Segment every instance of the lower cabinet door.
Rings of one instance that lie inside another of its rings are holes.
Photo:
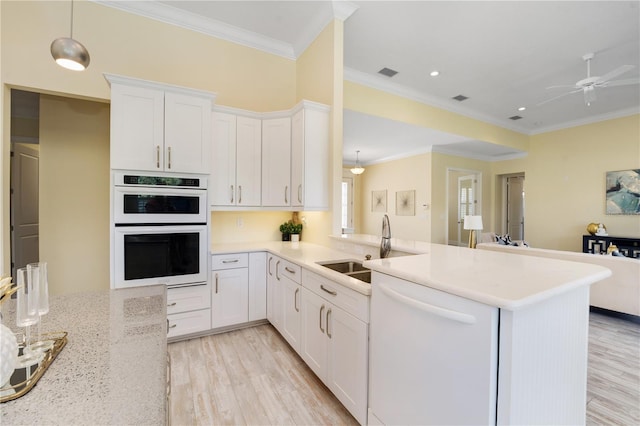
[[[333,305],[329,305],[326,315],[326,334],[328,342],[328,360],[326,384],[338,399],[361,424],[366,424],[367,418],[368,330],[367,324]]]
[[[303,287],[301,300],[302,326],[301,344],[300,355],[313,372],[322,380],[326,380],[328,358],[327,353],[328,342],[326,332],[326,316],[328,303],[322,298]]]
[[[249,321],[263,320],[267,318],[267,297],[266,282],[267,278],[266,273],[266,264],[267,260],[266,253],[263,252],[249,253]]]
[[[247,322],[248,320],[248,268],[239,268],[237,269],[230,269],[213,271],[212,290],[212,328],[217,328]]]
[[[282,303],[281,309],[282,315],[282,328],[281,333],[296,352],[300,353],[301,320],[300,307],[300,293],[302,286],[286,277],[280,276],[281,301]]]
[[[209,309],[200,310],[167,315],[168,323],[167,337],[171,338],[204,331],[211,329],[211,310]]]

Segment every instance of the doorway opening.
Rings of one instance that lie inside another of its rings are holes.
[[[452,168],[448,168],[447,173],[446,204],[447,208],[446,221],[446,242],[448,245],[463,246],[467,246],[469,238],[469,230],[464,230],[464,216],[469,215],[481,215],[482,211],[482,173],[478,171]]]
[[[39,261],[39,103],[40,95],[36,93],[11,89],[11,119],[10,198],[10,205],[11,275],[16,283],[16,270],[32,263]]]
[[[503,220],[502,226],[504,231],[509,234],[512,240],[525,240],[525,234],[524,226],[525,222],[525,173],[516,173],[518,174],[502,175],[503,201]]]

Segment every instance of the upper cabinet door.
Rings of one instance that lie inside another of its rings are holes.
[[[218,112],[214,112],[212,122],[213,130],[212,153],[210,179],[209,183],[211,202],[212,205],[224,206],[233,206],[236,202],[236,126],[237,124],[236,115]]]
[[[253,118],[238,116],[237,121],[236,154],[236,180],[235,197],[237,206],[260,206],[261,202],[261,169],[262,164],[261,160],[262,144],[261,120]]]
[[[291,117],[282,118],[264,119],[262,123],[262,206],[284,207],[291,206]]]
[[[165,92],[165,114],[164,167],[165,171],[186,172],[208,174],[210,169],[209,164],[212,139],[211,126],[211,115],[212,103],[210,98],[200,97],[177,93]]]
[[[111,144],[111,169],[124,169],[158,171],[164,169],[164,92],[160,90],[116,84],[111,85]]]
[[[304,109],[301,109],[292,116],[291,129],[292,127],[291,141],[291,185],[292,189],[291,202],[291,207],[300,207],[304,206],[304,178],[305,138]]]

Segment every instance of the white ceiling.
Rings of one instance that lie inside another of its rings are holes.
[[[334,16],[345,20],[345,41],[344,52],[345,78],[526,134],[532,134],[640,112],[640,84],[596,89],[598,99],[587,107],[581,93],[571,94],[540,106],[536,105],[569,89],[546,89],[554,85],[572,85],[587,76],[587,68],[582,56],[589,52],[595,52],[590,74],[600,76],[623,65],[634,65],[633,69],[615,79],[640,79],[640,1],[356,1],[352,2],[308,1],[95,1],[234,41],[290,58],[296,58]],[[515,151],[478,141],[471,141],[457,136],[345,111],[344,157],[346,162],[355,162],[355,150],[360,149],[360,159],[366,163],[432,149],[482,158],[515,155]],[[399,73],[391,78],[376,74],[383,67],[393,68]],[[450,98],[461,94],[470,98],[462,103]],[[442,73],[437,77],[428,77],[435,68]],[[522,116],[519,121],[509,120],[514,115]]]

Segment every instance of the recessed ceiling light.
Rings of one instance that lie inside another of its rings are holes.
[[[439,75],[440,74],[439,71],[435,70],[431,72],[430,75],[431,77],[435,77]]]
[[[518,111],[522,111],[526,110],[526,107],[522,106],[523,107],[519,107],[518,110]]]

